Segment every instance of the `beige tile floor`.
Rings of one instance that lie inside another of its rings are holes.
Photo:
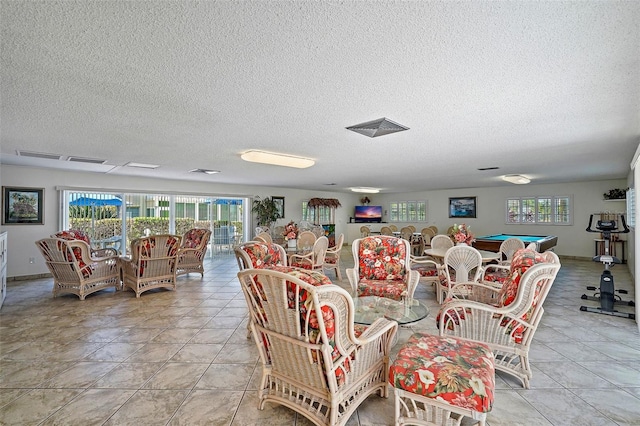
[[[232,255],[221,253],[207,260],[205,278],[193,274],[180,277],[177,291],[150,291],[137,300],[132,292],[106,290],[81,301],[71,294],[52,299],[50,279],[10,282],[7,299],[0,312],[0,425],[311,425],[307,420],[285,408],[268,405],[263,411],[257,410],[256,389],[259,373],[258,356],[252,340],[246,338],[247,311],[236,277],[237,265]],[[601,267],[593,262],[563,259],[563,266],[545,304],[546,312],[534,341],[531,357],[534,372],[531,389],[526,391],[506,375],[498,374],[494,408],[488,416],[489,426],[508,425],[640,425],[640,338],[634,320],[580,312],[579,306],[586,303],[580,299],[586,285],[597,285]],[[393,402],[374,396],[369,398],[349,421],[348,425],[393,425]],[[434,312],[437,306],[433,289],[422,285],[415,295],[433,310],[428,318],[400,330],[399,343],[405,341],[414,329],[435,333]],[[633,289],[626,265],[613,268],[617,288]],[[349,246],[342,253],[343,268],[353,264]]]

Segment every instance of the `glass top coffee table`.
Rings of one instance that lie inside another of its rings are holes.
[[[355,312],[355,322],[359,324],[369,325],[379,318],[383,317],[388,319],[397,321],[401,325],[412,323],[420,320],[426,317],[429,313],[428,308],[418,300],[412,299],[406,303],[404,302],[376,296],[363,296],[354,298]]]

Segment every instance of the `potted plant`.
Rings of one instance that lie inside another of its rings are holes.
[[[270,227],[272,223],[278,219],[279,215],[278,205],[276,203],[271,197],[267,197],[261,200],[257,195],[253,202],[251,211],[256,215],[258,222],[258,226],[265,226]]]

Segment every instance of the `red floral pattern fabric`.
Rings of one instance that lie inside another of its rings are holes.
[[[480,343],[453,337],[442,337],[416,332],[400,350],[395,361],[390,368],[389,382],[394,387],[459,407],[485,413],[491,411],[494,399],[495,379],[495,369],[493,353],[487,345]]]
[[[359,247],[358,260],[359,275],[358,290],[358,296],[377,296],[400,300],[407,290],[406,280],[408,275],[407,266],[408,258],[405,246],[402,239],[390,236],[372,236],[361,239]]]
[[[270,244],[266,243],[257,243],[253,244],[240,246],[248,255],[251,261],[253,268],[258,269],[274,266],[283,266],[283,261],[281,258],[281,253],[273,243]]]
[[[205,229],[190,229],[184,236],[182,243],[182,248],[198,248],[204,236],[208,231]]]
[[[55,237],[66,240],[80,240],[85,242],[90,246],[90,240],[88,236],[83,231],[79,230],[67,230],[61,231],[55,234]],[[75,247],[72,250],[80,268],[84,268],[86,264],[83,260],[81,248]],[[83,271],[83,276],[84,274],[86,279],[91,273],[90,269],[87,269],[88,273]],[[73,261],[70,257],[67,261]]]
[[[539,263],[544,263],[546,260],[544,256],[534,250],[524,248],[517,251],[512,259],[509,276],[505,281],[498,296],[498,306],[500,307],[507,306],[513,302],[517,294],[520,281],[525,272],[533,265]]]

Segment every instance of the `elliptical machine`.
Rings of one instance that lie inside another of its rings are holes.
[[[590,215],[589,225],[586,229],[587,232],[598,232],[602,233],[604,241],[604,255],[593,256],[593,261],[603,263],[604,269],[600,278],[600,287],[587,286],[587,290],[597,292],[592,296],[582,295],[580,299],[599,301],[601,307],[593,307],[581,306],[579,310],[583,311],[627,318],[631,319],[635,319],[635,313],[630,313],[620,312],[614,309],[615,304],[623,304],[629,306],[635,306],[634,301],[624,301],[615,293],[627,294],[627,290],[615,290],[613,276],[610,270],[613,265],[623,263],[616,257],[610,255],[611,234],[629,233],[629,229],[625,221],[624,215],[620,215],[623,230],[618,230],[617,220],[597,220],[596,229],[592,229],[593,214]]]

